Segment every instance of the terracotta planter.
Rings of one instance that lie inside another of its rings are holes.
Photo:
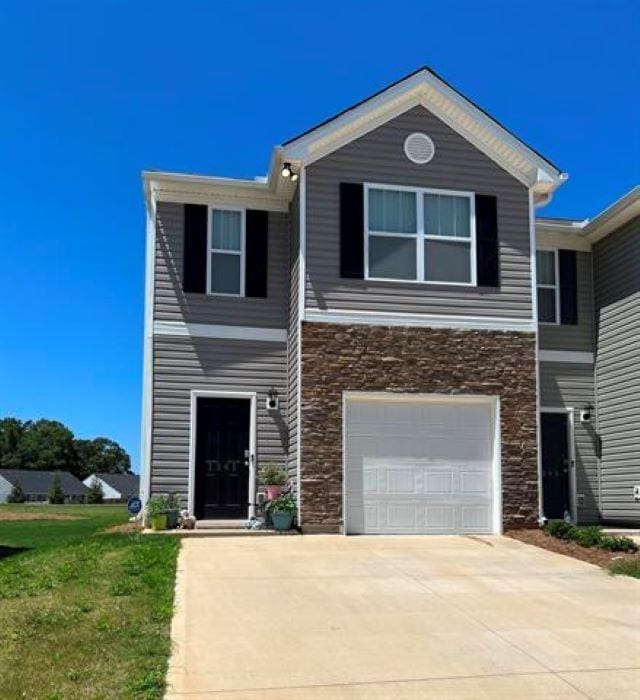
[[[282,485],[267,485],[266,487],[267,499],[271,501],[277,498],[281,495],[283,487]]]

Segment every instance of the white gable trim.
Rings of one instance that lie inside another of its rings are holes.
[[[542,194],[549,194],[567,177],[552,165],[428,70],[423,69],[399,83],[285,145],[281,153],[284,159],[310,164],[416,106],[420,105],[426,108],[528,187],[535,187]]]

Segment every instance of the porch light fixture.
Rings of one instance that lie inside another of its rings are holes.
[[[281,171],[281,175],[286,178],[289,178],[292,174],[291,168],[291,164],[289,162],[285,162],[282,167]]]
[[[292,182],[296,182],[297,181],[299,177],[298,173],[294,172],[292,172],[291,175],[291,180]]]
[[[587,403],[580,411],[580,422],[587,423],[591,421],[591,419],[593,408],[593,404]]]
[[[266,405],[266,411],[273,411],[277,410],[279,405],[278,394],[276,389],[272,387],[268,390],[267,394]]]

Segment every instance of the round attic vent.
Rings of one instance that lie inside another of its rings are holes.
[[[411,134],[405,139],[404,146],[404,152],[408,159],[414,163],[419,164],[425,164],[432,160],[435,153],[435,147],[431,138],[427,134],[417,132]]]

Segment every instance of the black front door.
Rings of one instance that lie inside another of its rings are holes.
[[[195,517],[202,519],[246,518],[248,514],[250,408],[249,399],[197,398],[195,485]]]
[[[543,508],[546,519],[563,519],[566,513],[570,513],[569,460],[567,430],[567,415],[563,413],[541,413],[542,472]]]

